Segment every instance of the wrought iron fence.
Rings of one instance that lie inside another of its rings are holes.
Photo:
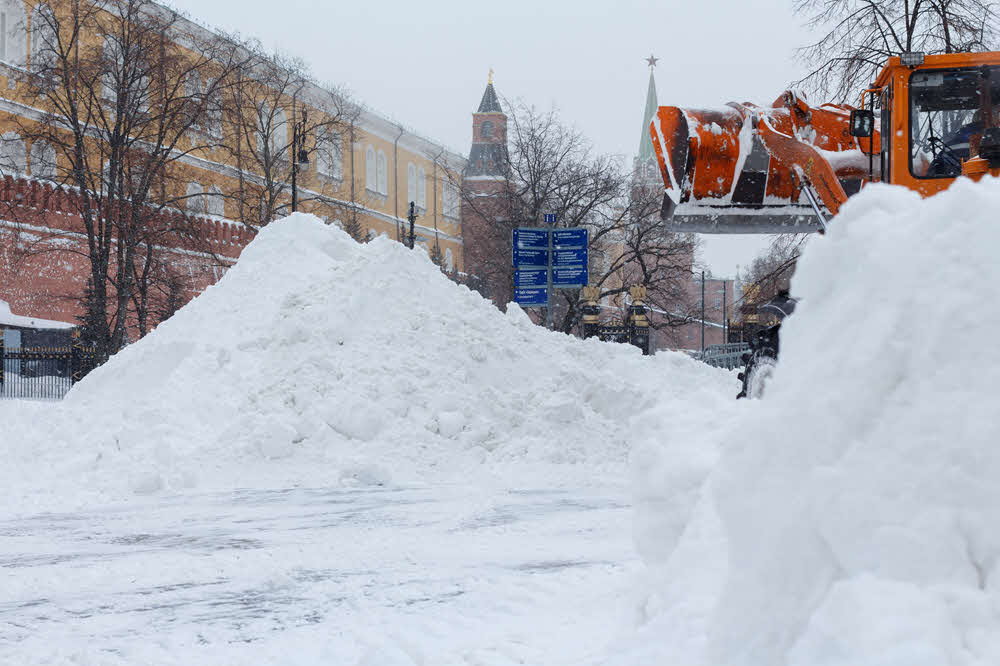
[[[0,335],[0,399],[59,400],[95,366],[95,349],[81,345],[67,347],[6,347]]]
[[[730,369],[734,369],[743,365],[742,357],[744,353],[748,351],[751,346],[747,343],[728,343],[730,344],[712,345],[706,347],[703,353],[699,353],[696,357],[704,362],[715,367]]]

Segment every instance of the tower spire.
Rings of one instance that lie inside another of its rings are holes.
[[[651,55],[646,60],[650,68],[650,73],[642,123],[638,158],[639,162],[643,164],[654,157],[654,151],[649,128],[656,114],[658,107],[657,95],[654,74],[654,68],[658,59]]]

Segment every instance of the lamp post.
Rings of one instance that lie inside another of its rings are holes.
[[[292,171],[291,175],[292,181],[292,204],[291,208],[293,213],[297,211],[298,198],[297,193],[297,173],[300,165],[305,166],[309,164],[308,152],[305,146],[305,142],[307,134],[307,109],[303,109],[301,122],[297,121],[296,114],[296,101],[293,95],[293,114],[292,122],[293,126],[292,149]]]

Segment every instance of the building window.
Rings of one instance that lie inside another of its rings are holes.
[[[365,159],[366,179],[366,189],[372,192],[377,192],[377,181],[376,154],[374,148],[369,145],[366,149]]]
[[[426,210],[427,206],[427,182],[426,173],[422,166],[417,168],[417,195],[416,202],[418,207]]]
[[[279,108],[275,109],[270,121],[271,153],[272,159],[283,159],[287,158],[284,154],[289,145],[289,141],[288,134],[289,130],[287,117],[283,109]]]
[[[481,138],[492,138],[494,130],[494,125],[492,121],[488,120],[484,120],[481,125],[481,130],[480,134]]]
[[[388,195],[387,172],[387,162],[385,153],[379,149],[377,160],[377,191],[383,195]]]
[[[205,107],[205,119],[206,129],[210,135],[216,138],[221,138],[222,134],[223,112],[222,108],[221,93],[218,88],[218,82],[213,80],[208,82],[206,87],[207,93],[207,97]]]
[[[55,180],[57,177],[57,160],[55,148],[49,144],[43,141],[35,141],[32,145],[30,153],[31,165],[31,173],[33,177],[45,180]]]
[[[202,98],[203,92],[201,78],[197,72],[191,72],[184,82],[185,95],[187,98],[187,105],[191,108],[192,123],[191,128],[196,130],[200,129],[202,120],[201,115]]]
[[[193,182],[187,186],[185,207],[188,212],[195,215],[201,215],[205,213],[205,209],[203,192],[203,188],[199,183]]]
[[[443,213],[445,217],[454,218],[458,219],[460,212],[460,199],[458,185],[449,181],[444,183],[443,196]]]
[[[208,214],[219,217],[225,217],[225,200],[221,190],[218,186],[213,185],[210,189],[209,193],[206,197],[207,209]]]
[[[279,159],[286,159],[284,153],[288,147],[288,129],[287,116],[281,108],[272,109],[267,102],[262,102],[258,108],[258,131],[257,144],[261,159],[267,167],[273,166]]]
[[[340,180],[343,176],[342,171],[342,141],[339,133],[327,127],[323,127],[318,130],[317,136],[316,159],[318,173]]]
[[[120,62],[114,40],[108,36],[105,36],[103,44],[103,61],[102,65],[104,69],[102,76],[102,98],[107,101],[112,102],[116,100],[117,94],[118,63]]]
[[[16,67],[24,67],[27,54],[27,33],[22,28],[27,21],[27,17],[23,0],[0,0],[0,60]]]
[[[39,71],[45,59],[53,52],[56,41],[53,30],[55,23],[54,17],[51,9],[47,3],[40,3],[32,10],[30,29],[30,67],[35,71]]]
[[[0,136],[0,170],[4,175],[11,174],[23,174],[27,172],[27,164],[25,143],[18,134],[12,131],[8,131]]]
[[[417,194],[417,171],[415,165],[409,163],[407,167],[407,206],[409,202],[416,202]]]

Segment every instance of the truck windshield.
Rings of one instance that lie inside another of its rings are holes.
[[[962,174],[962,161],[970,157],[970,148],[976,149],[985,127],[997,126],[994,107],[1000,112],[1000,68],[990,67],[947,70],[918,70],[910,76],[910,171],[917,178],[951,178]]]

